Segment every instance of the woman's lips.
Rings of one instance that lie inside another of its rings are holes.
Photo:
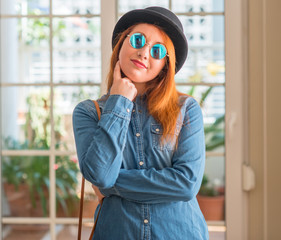
[[[147,67],[145,66],[146,65],[141,62],[137,60],[132,59],[131,61],[138,67],[141,68],[147,69]]]

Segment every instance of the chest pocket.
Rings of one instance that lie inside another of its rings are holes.
[[[164,150],[173,151],[176,145],[178,134],[179,136],[180,129],[180,127],[177,123],[176,129],[174,134],[169,134],[161,143],[161,139],[163,135],[163,129],[161,125],[162,124],[151,124],[151,131],[153,147],[159,150]]]

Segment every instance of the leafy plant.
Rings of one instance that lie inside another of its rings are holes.
[[[218,196],[219,194],[219,192],[215,185],[210,183],[208,177],[205,175],[204,174],[201,185],[199,192],[200,195],[205,196]]]
[[[13,156],[9,157],[4,157],[2,165],[3,171],[3,177],[6,182],[14,185],[18,192],[20,184],[26,184],[28,185],[30,200],[31,198],[32,207],[34,208],[38,207],[36,204],[36,195],[38,194],[39,196],[44,215],[45,217],[47,214],[47,209],[46,196],[43,191],[49,186],[49,172],[48,157],[44,156],[38,157],[39,156],[34,157],[26,156],[25,157],[19,156]]]
[[[44,189],[50,189],[49,172],[49,156],[10,156],[8,157],[4,157],[2,165],[3,177],[6,182],[14,185],[18,189],[21,184],[28,184],[29,192],[33,208],[36,208],[36,196],[39,195],[41,205],[42,205],[44,216],[47,216],[47,208],[46,193],[44,193]],[[25,142],[21,143],[9,137],[4,140],[3,144],[10,150],[35,149],[49,149],[51,137],[50,134],[50,107],[49,94],[42,92],[34,92],[29,95],[26,100],[28,110],[26,114],[26,122],[24,126]],[[68,156],[60,156],[56,158],[56,164],[53,166],[56,172],[56,196],[57,206],[61,205],[65,213],[69,214],[69,210],[74,203],[77,202],[78,198],[75,193],[75,191],[77,184],[77,175],[79,171],[76,159],[72,159]],[[54,117],[55,133],[56,149],[61,145],[66,150],[66,146],[62,144],[60,140],[64,132],[64,127],[61,116],[55,113]],[[57,111],[55,104],[53,112]]]
[[[224,146],[225,142],[224,125],[225,115],[223,114],[214,121],[214,123],[206,125],[205,123],[204,128],[206,143],[206,151],[211,151],[223,146]],[[213,88],[212,86],[208,87],[205,91],[201,93],[201,96],[199,102],[199,103],[202,108],[207,98],[211,92]],[[187,94],[192,96],[195,92],[196,86],[192,86],[188,93]]]
[[[45,43],[46,47],[49,43],[50,31],[50,23],[49,18],[42,17],[40,18],[30,18],[26,20],[19,21],[18,24],[19,38],[27,45],[38,46],[40,46]],[[66,28],[65,22],[62,20],[58,20],[57,24],[53,26],[53,36],[58,37],[59,41],[63,41],[65,40],[62,33]],[[41,9],[33,9],[28,11],[28,14],[33,15],[41,15],[45,13],[40,10]]]
[[[206,151],[211,151],[220,147],[223,147],[225,143],[224,125],[225,115],[221,115],[223,116],[218,117],[213,124],[209,125],[206,125],[204,128],[206,140]]]
[[[204,124],[205,139],[206,151],[212,151],[219,148],[224,147],[225,142],[224,123],[225,117],[225,113],[217,118],[212,124]],[[203,178],[199,192],[200,195],[211,196],[215,196],[219,195],[219,191],[215,185],[210,183],[208,177],[204,174]],[[200,106],[203,107],[206,100],[212,91],[213,87],[209,86],[203,93],[202,91],[199,102]],[[215,64],[209,64],[207,69],[211,75],[215,76],[223,68]],[[198,72],[190,77],[189,81],[195,82],[199,82],[203,79],[202,73]],[[193,96],[195,92],[197,86],[192,86],[187,94]]]

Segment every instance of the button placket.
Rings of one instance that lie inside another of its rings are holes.
[[[132,120],[134,127],[134,135],[136,139],[137,155],[138,155],[136,161],[137,159],[137,163],[136,163],[139,167],[139,169],[143,169],[145,165],[144,160],[143,146],[143,142],[141,128],[141,121],[139,113],[138,115],[139,110],[139,106],[137,105],[136,104],[132,110],[133,114],[134,113],[132,116]]]
[[[143,231],[143,236],[144,238],[142,239],[151,239],[150,236],[151,238],[150,219],[150,215],[149,217],[150,213],[148,212],[150,212],[148,204],[144,204],[142,205],[143,213],[143,225],[144,225],[143,229],[144,233]]]

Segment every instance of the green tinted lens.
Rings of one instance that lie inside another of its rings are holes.
[[[167,53],[167,51],[164,45],[160,44],[156,44],[153,46],[152,47],[150,51],[151,56],[156,59],[161,59],[165,57]]]

